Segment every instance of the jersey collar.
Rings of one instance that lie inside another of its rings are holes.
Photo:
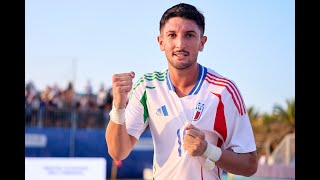
[[[196,84],[195,85],[188,95],[194,95],[198,93],[202,85],[207,73],[207,68],[199,64],[198,64],[200,69],[199,72]],[[169,75],[169,71],[167,70],[166,76],[166,80],[167,84],[169,90],[174,91],[175,91],[175,89],[172,83]]]

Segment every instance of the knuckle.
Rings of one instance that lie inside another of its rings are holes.
[[[123,88],[124,89],[122,86],[118,86],[118,88],[119,92],[123,92]]]
[[[117,81],[116,80],[113,84],[114,86],[120,88],[120,83]]]
[[[202,146],[201,145],[201,141],[200,143],[199,141],[195,143],[196,147]]]
[[[116,81],[117,77],[117,74],[113,74],[112,77],[112,81]]]

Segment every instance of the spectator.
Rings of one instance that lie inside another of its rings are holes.
[[[69,82],[67,86],[67,88],[63,93],[63,98],[64,108],[71,109],[69,108],[73,108],[74,99],[75,93],[74,91],[72,82]]]
[[[108,113],[112,108],[113,95],[112,88],[109,88],[107,91],[106,99],[105,108],[105,109]]]
[[[91,82],[92,81],[88,80],[85,87],[85,94],[89,96],[90,96],[94,93],[91,92],[93,92]]]
[[[96,101],[97,105],[100,110],[103,110],[105,105],[107,93],[105,90],[103,82],[100,86],[100,88],[97,94],[97,97]]]

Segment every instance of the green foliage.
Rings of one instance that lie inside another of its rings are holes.
[[[282,107],[279,105],[275,105],[273,110],[273,114],[276,118],[278,120],[282,122],[285,122],[291,124],[294,128],[295,126],[295,100],[294,98],[290,100],[286,100],[286,105],[287,105],[286,109]]]
[[[247,111],[251,123],[253,128],[254,133],[258,151],[260,154],[260,150],[266,148],[272,151],[274,147],[278,144],[285,135],[294,131],[295,127],[295,98],[286,101],[286,107],[283,107],[277,104],[273,107],[272,113],[259,113],[253,106],[248,108]]]

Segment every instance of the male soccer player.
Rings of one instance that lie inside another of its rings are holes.
[[[160,21],[160,34],[158,38],[160,49],[165,52],[168,63],[168,68],[164,70],[146,74],[138,80],[133,87],[132,81],[135,76],[134,72],[117,74],[112,76],[113,100],[113,107],[110,113],[110,121],[106,130],[106,138],[109,153],[114,160],[121,160],[126,158],[145,129],[149,124],[154,144],[153,179],[220,179],[223,170],[235,174],[246,176],[252,176],[257,170],[257,160],[256,147],[253,132],[241,93],[234,82],[211,69],[200,65],[197,61],[198,53],[202,51],[207,40],[204,34],[205,28],[205,18],[194,6],[184,3],[180,3],[168,9],[163,15]]]

